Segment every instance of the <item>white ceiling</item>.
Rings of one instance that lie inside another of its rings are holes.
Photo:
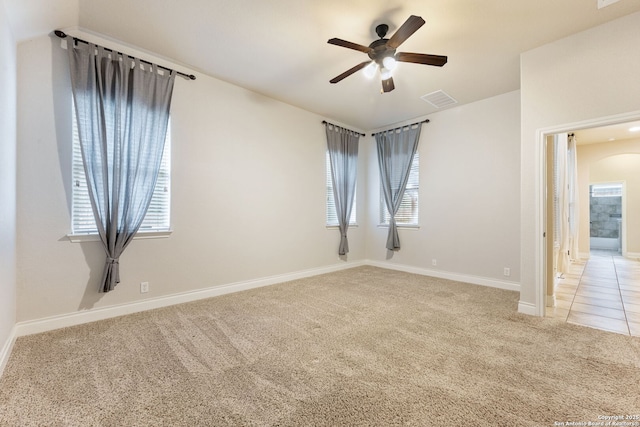
[[[419,96],[441,89],[458,101],[459,105],[520,89],[519,54],[552,41],[640,10],[640,0],[622,0],[603,9],[597,9],[597,0],[271,0],[108,0],[3,0],[13,25],[14,35],[20,40],[48,33],[57,28],[77,27],[112,38],[169,59],[185,67],[181,71],[197,71],[238,85],[362,130],[370,130],[427,115],[438,110],[421,100]],[[379,79],[368,80],[358,72],[335,85],[328,80],[368,58],[364,53],[327,44],[329,38],[335,37],[366,45],[376,39],[375,26],[381,23],[389,24],[389,36],[412,14],[424,17],[426,23],[397,50],[401,51],[447,55],[450,61],[442,68],[401,62],[394,73],[395,91],[381,95]]]
[[[588,129],[579,130],[575,131],[576,141],[578,145],[592,144],[613,141],[619,141],[631,139],[640,139],[640,121],[635,121],[611,125]],[[633,127],[636,131],[630,131]]]

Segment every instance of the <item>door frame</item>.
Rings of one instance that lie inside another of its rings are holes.
[[[546,238],[553,238],[547,233],[549,221],[553,218],[548,218],[547,209],[547,153],[546,149],[547,137],[559,133],[567,133],[579,130],[640,120],[640,110],[616,115],[602,117],[578,122],[563,124],[551,127],[541,128],[536,131],[536,145],[535,168],[536,178],[535,203],[534,207],[536,214],[535,229],[537,238],[535,240],[535,311],[534,315],[545,317],[546,299],[546,292],[548,269],[554,266],[548,267]]]

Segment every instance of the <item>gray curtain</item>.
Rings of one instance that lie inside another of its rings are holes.
[[[334,199],[341,237],[338,254],[345,255],[349,252],[347,234],[356,188],[358,145],[360,134],[338,126],[330,124],[326,124],[326,131],[327,143],[331,167],[331,175],[333,186]]]
[[[390,250],[400,250],[400,244],[395,217],[401,203],[407,184],[413,158],[418,146],[421,128],[421,123],[397,129],[376,133],[375,137],[377,145],[378,161],[382,189],[386,206],[390,216],[389,229],[386,248]]]
[[[152,197],[161,161],[167,129],[175,72],[159,75],[155,65],[146,65],[144,70],[139,61],[122,54],[110,53],[103,48],[92,44],[75,46],[70,40],[68,47],[71,81],[82,155],[89,193],[98,231],[106,253],[106,263],[100,287],[100,292],[109,292],[120,282],[119,271],[119,258],[138,230],[144,218]]]

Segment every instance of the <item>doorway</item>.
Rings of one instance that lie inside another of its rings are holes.
[[[606,183],[590,184],[589,189],[589,214],[590,224],[589,243],[590,251],[610,252],[618,254],[622,254],[622,250],[623,232],[622,228],[623,218],[623,182],[616,182],[614,183]]]
[[[625,215],[629,204],[624,197],[628,190],[626,177],[619,181],[609,177],[623,174],[625,167],[638,176],[637,169],[631,169],[634,157],[640,166],[640,134],[627,133],[638,124],[625,123],[617,126],[627,132],[626,137],[602,137],[602,132],[607,132],[607,126],[592,129],[576,131],[577,139],[586,134],[587,144],[595,144],[582,150],[592,157],[579,156],[589,167],[581,167],[579,190],[580,230],[580,248],[569,264],[558,270],[558,224],[562,224],[564,220],[558,220],[558,206],[549,206],[558,202],[557,189],[552,188],[559,183],[552,169],[558,155],[549,145],[562,134],[546,134],[545,161],[547,165],[546,182],[545,232],[548,237],[545,246],[545,285],[546,315],[562,319],[568,322],[628,335],[640,336],[640,263],[634,253],[628,253],[626,236]],[[588,134],[600,132],[599,140],[591,141]],[[605,170],[616,172],[606,174]]]

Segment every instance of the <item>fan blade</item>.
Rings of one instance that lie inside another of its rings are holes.
[[[382,88],[384,93],[390,92],[391,91],[395,89],[395,87],[392,76],[389,78],[385,80],[382,80]]]
[[[424,19],[418,16],[411,15],[394,34],[387,43],[387,46],[394,49],[398,47],[425,23]]]
[[[331,44],[351,49],[359,51],[366,53],[372,52],[374,50],[369,47],[361,45],[344,40],[337,38],[333,38],[327,41],[329,42],[327,43]]]
[[[402,52],[398,52],[395,56],[396,61],[405,62],[438,66],[440,67],[446,64],[448,59],[447,56],[425,54]]]
[[[355,66],[334,78],[330,80],[330,83],[337,83],[347,77],[362,69],[371,63],[372,61],[369,60],[361,63]]]

